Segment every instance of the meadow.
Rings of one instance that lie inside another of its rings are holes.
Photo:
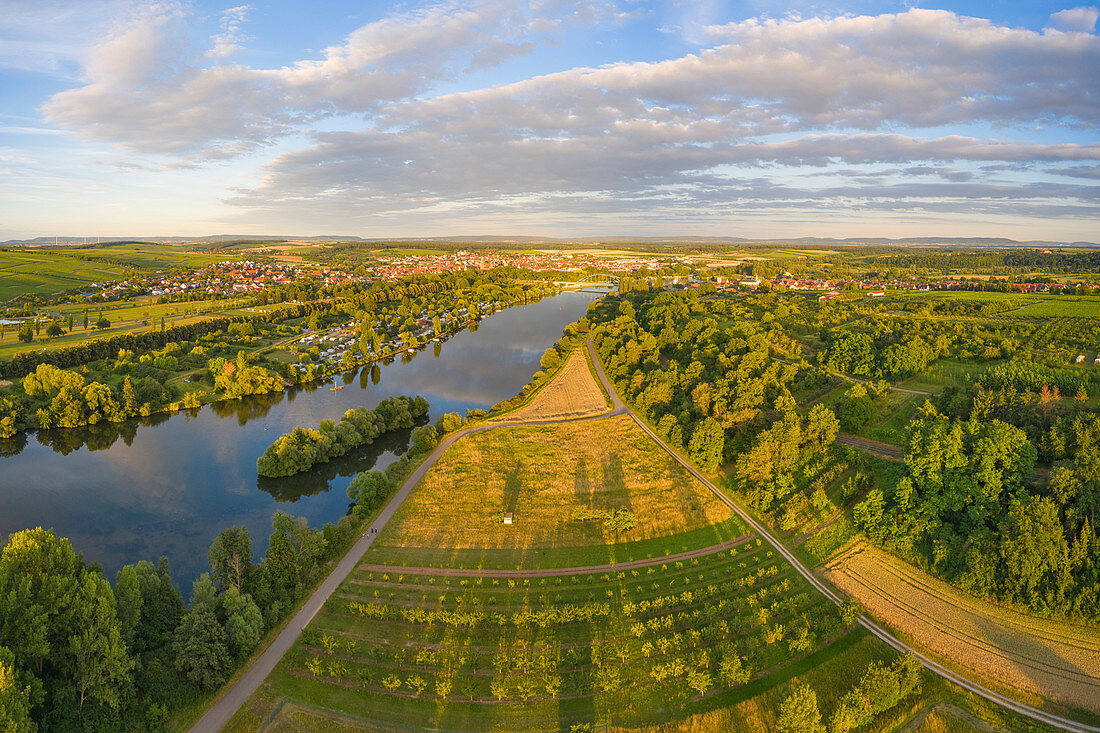
[[[483,548],[515,550],[609,544],[627,539],[633,541],[690,531],[726,520],[732,512],[663,451],[655,450],[648,437],[627,415],[608,418],[541,426],[504,427],[462,437],[437,463],[407,499],[378,540],[378,545],[396,548]],[[610,519],[617,511],[631,513],[634,527],[619,532]],[[514,524],[503,524],[504,513],[514,513]]]
[[[597,415],[609,409],[607,398],[602,388],[592,374],[586,349],[578,348],[573,351],[566,362],[552,380],[536,393],[527,404],[494,419],[494,422],[546,421]]]
[[[856,598],[878,618],[933,652],[1009,686],[1093,712],[1100,712],[1100,629],[1026,615],[974,597],[870,545],[858,543],[825,564],[825,578]]]

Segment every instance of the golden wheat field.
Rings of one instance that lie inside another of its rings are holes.
[[[520,549],[536,547],[585,546],[663,536],[707,526],[728,519],[732,512],[652,441],[627,415],[603,419],[538,426],[505,427],[461,437],[437,462],[403,504],[379,540],[386,546]],[[620,536],[606,526],[606,515],[619,509],[634,513],[636,527]],[[514,524],[503,525],[503,513],[514,513]]]
[[[827,564],[824,572],[829,580],[859,600],[872,613],[933,652],[1010,686],[1078,707],[1100,712],[1100,630],[1064,622],[1033,617],[977,599],[874,547],[866,545],[851,548]]]
[[[525,405],[496,420],[503,422],[555,420],[595,415],[605,412],[609,409],[602,389],[590,372],[584,349],[577,348],[571,355],[558,374]]]

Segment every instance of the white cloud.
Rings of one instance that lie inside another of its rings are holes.
[[[1073,32],[1090,34],[1094,32],[1097,22],[1100,17],[1100,9],[1094,6],[1081,6],[1056,12],[1050,16],[1048,27],[1067,32]]]
[[[250,11],[254,9],[250,6],[242,5],[223,10],[220,22],[220,32],[212,37],[213,47],[207,51],[207,56],[211,58],[223,59],[233,55],[241,49],[241,43],[249,38],[242,32],[241,27]]]
[[[90,139],[117,143],[138,152],[217,159],[249,151],[335,114],[369,113],[381,103],[411,98],[471,67],[483,67],[529,51],[547,28],[531,7],[576,22],[592,22],[593,16],[613,10],[599,1],[533,0],[530,6],[505,0],[482,0],[465,6],[445,2],[383,18],[354,30],[342,43],[326,48],[318,59],[303,59],[285,67],[264,69],[230,63],[223,59],[238,48],[247,5],[228,10],[211,48],[197,51],[186,46],[185,14],[179,5],[164,3],[147,6],[118,25],[109,38],[97,46],[85,70],[85,85],[56,94],[42,107],[48,121],[74,129]]]
[[[443,3],[401,13],[364,25],[318,55],[278,68],[256,68],[223,60],[239,45],[246,7],[227,10],[212,49],[185,48],[187,16],[175,5],[159,5],[131,18],[98,47],[86,66],[85,85],[55,95],[45,107],[48,119],[96,140],[115,142],[136,152],[171,156],[175,165],[194,165],[255,150],[293,134],[307,134],[312,141],[278,156],[263,168],[263,181],[236,190],[232,201],[240,210],[263,213],[296,211],[305,220],[333,217],[385,218],[416,212],[429,217],[493,217],[511,209],[562,212],[562,216],[630,212],[643,216],[792,207],[961,212],[968,200],[987,214],[1017,204],[1032,216],[1096,216],[1096,187],[1063,182],[1016,183],[999,179],[1039,162],[1060,164],[1049,174],[1087,179],[1083,163],[1100,162],[1100,143],[1074,143],[1065,130],[1094,132],[1100,124],[1095,70],[1100,67],[1100,38],[1080,32],[1035,32],[932,9],[871,16],[763,18],[705,28],[709,46],[675,59],[567,69],[498,86],[434,95],[436,84],[528,51],[548,33],[597,18],[613,23],[620,9],[599,2],[518,3],[488,0],[473,4]],[[796,178],[807,166],[823,170],[848,165],[854,174],[838,187]],[[940,129],[997,129],[998,136],[942,135]],[[1050,129],[1041,143],[1029,141],[1037,124]],[[1058,18],[1064,28],[1090,16]],[[889,177],[867,166],[897,166]]]
[[[18,0],[0,0],[0,68],[9,68],[26,72],[45,73],[65,77],[76,71],[76,65],[86,60],[87,44],[110,22],[105,20],[125,12],[132,0],[83,0],[79,3],[68,0],[37,0],[33,2]]]

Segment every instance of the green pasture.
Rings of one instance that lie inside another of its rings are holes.
[[[1086,296],[1046,296],[1036,299],[1029,298],[1029,303],[1017,310],[1006,314],[1016,317],[1031,317],[1040,318],[1051,317],[1100,318],[1100,297]]]
[[[5,302],[22,295],[33,294],[45,296],[70,289],[84,287],[92,283],[117,280],[124,278],[124,267],[107,263],[90,261],[38,251],[0,251],[0,302]]]

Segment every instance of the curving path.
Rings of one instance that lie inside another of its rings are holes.
[[[857,621],[876,637],[900,652],[911,652],[930,671],[981,697],[1004,707],[1022,716],[1051,726],[1058,729],[1078,733],[1100,733],[1100,728],[1077,722],[1016,701],[967,678],[926,656],[906,644],[866,615],[861,615]],[[770,532],[727,496],[694,467],[673,450],[642,420],[630,408],[625,409],[640,427],[670,455],[742,518],[755,533],[771,545],[816,589],[837,605],[842,604],[842,599],[819,579],[789,550],[773,536]],[[588,344],[599,377],[617,405],[623,405],[607,377],[589,339]]]
[[[214,706],[191,728],[192,733],[215,733],[223,728],[235,713],[259,687],[298,638],[300,634],[328,599],[355,568],[365,552],[421,479],[456,441],[465,435],[506,427],[545,425],[599,419],[625,414],[629,411],[606,380],[590,342],[589,347],[601,379],[612,399],[612,409],[595,415],[555,420],[536,420],[493,423],[464,428],[447,436],[408,478],[379,514],[372,526],[378,530],[376,534],[365,533],[344,556],[329,575],[305,602],[297,613],[260,656],[224,693]]]

